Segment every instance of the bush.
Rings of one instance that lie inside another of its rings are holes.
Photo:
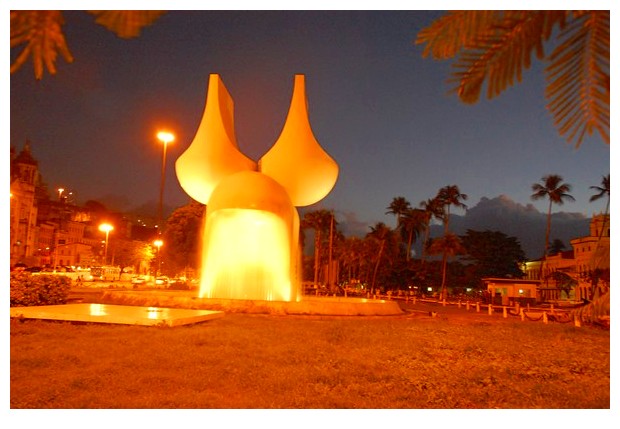
[[[59,275],[32,275],[29,273],[17,273],[11,273],[10,282],[10,306],[26,306],[47,305],[62,304],[66,304],[71,285],[71,279],[65,276]]]

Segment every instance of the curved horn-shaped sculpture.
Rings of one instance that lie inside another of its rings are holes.
[[[279,138],[269,151],[259,161],[260,171],[274,179],[286,189],[294,206],[306,206],[319,201],[329,193],[335,184],[338,176],[338,165],[323,149],[314,136],[309,122],[305,89],[305,75],[295,75],[293,95],[287,118]]]
[[[256,170],[256,163],[239,151],[234,130],[234,102],[219,76],[211,73],[209,80],[206,105],[201,122],[192,143],[187,149],[177,160],[175,164],[176,173],[181,186],[190,197],[206,205],[213,191],[221,179],[241,171]]]

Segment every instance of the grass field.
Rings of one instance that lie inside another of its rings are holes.
[[[570,324],[533,322],[438,306],[439,317],[430,317],[425,313],[430,307],[419,304],[411,308],[419,311],[401,316],[365,317],[337,317],[228,314],[223,318],[199,324],[173,328],[10,320],[10,408],[174,408],[268,408],[362,408],[366,409],[481,408],[589,409],[610,407],[610,331],[588,326],[577,328]]]

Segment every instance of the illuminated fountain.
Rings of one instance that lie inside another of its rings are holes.
[[[208,206],[203,233],[202,274],[199,298],[210,298],[277,301],[298,301],[300,297],[301,251],[299,243],[299,217],[296,207],[309,205],[318,202],[330,192],[337,180],[338,167],[334,160],[323,150],[314,136],[308,118],[304,75],[296,75],[290,108],[282,132],[274,145],[257,163],[240,152],[235,137],[232,99],[218,74],[211,74],[209,80],[206,104],[202,119],[191,145],[176,161],[176,173],[182,188],[194,199]]]
[[[107,290],[98,298],[101,303],[11,308],[11,317],[93,322],[176,326],[222,317],[222,310],[237,312],[282,314],[359,315],[395,315],[403,313],[395,301],[338,298],[300,297],[301,251],[299,240],[300,221],[296,207],[317,203],[328,194],[337,181],[338,165],[321,147],[313,135],[308,118],[304,75],[296,75],[290,109],[280,136],[268,152],[257,163],[239,152],[235,137],[232,99],[218,75],[210,75],[205,111],[193,142],[176,161],[176,173],[182,187],[191,197],[207,206],[203,236],[203,257],[201,285],[198,297],[182,291],[168,291],[164,295],[159,291]]]

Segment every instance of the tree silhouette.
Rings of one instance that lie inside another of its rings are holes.
[[[166,228],[163,234],[163,240],[165,244],[162,248],[162,252],[167,262],[169,272],[174,272],[187,271],[189,268],[195,270],[200,267],[199,257],[201,252],[201,231],[204,226],[205,215],[206,213],[205,205],[193,200],[192,202],[175,210],[166,221]]]
[[[549,250],[549,254],[551,255],[558,254],[563,251],[566,247],[566,246],[562,240],[556,238],[551,242]]]
[[[429,246],[429,254],[442,254],[442,272],[441,295],[440,299],[447,299],[447,285],[446,280],[447,264],[448,258],[465,253],[465,249],[463,246],[459,237],[452,233],[448,233],[442,237],[434,239]]]
[[[390,239],[392,234],[392,230],[386,225],[382,222],[378,222],[373,226],[371,226],[371,230],[366,237],[377,242],[379,247],[376,258],[375,265],[372,278],[371,287],[371,293],[374,293],[376,289],[376,279],[377,275],[384,251],[386,244]]]
[[[549,203],[547,215],[547,223],[543,256],[541,262],[540,275],[542,280],[543,273],[543,269],[546,258],[548,256],[549,240],[551,228],[551,215],[552,205],[555,203],[559,205],[563,204],[565,200],[576,200],[567,192],[571,192],[571,185],[562,182],[563,178],[558,175],[547,175],[542,178],[542,184],[536,183],[532,185],[532,189],[535,193],[530,196],[534,200],[545,198],[549,198]]]
[[[591,202],[595,201],[606,196],[607,198],[606,207],[605,209],[603,226],[599,234],[597,245],[598,246],[602,237],[605,227],[609,210],[610,198],[610,174],[602,177],[601,186],[590,186],[590,190],[591,189],[598,191],[598,193],[591,196],[589,200]]]
[[[396,227],[397,229],[401,227],[401,220],[406,211],[411,209],[410,203],[404,197],[400,196],[398,197],[394,197],[390,204],[387,208],[386,214],[391,214],[396,216]]]
[[[411,249],[414,240],[418,238],[421,233],[425,230],[427,222],[427,212],[421,209],[411,208],[404,212],[401,219],[401,236],[405,237],[407,241],[406,244],[406,260],[410,261]]]
[[[453,206],[465,209],[468,207],[461,201],[467,200],[467,195],[461,193],[457,185],[449,185],[440,189],[436,197],[440,204],[444,207],[442,220],[444,224],[444,234],[446,235],[449,231],[450,211],[450,207]]]
[[[321,260],[321,250],[323,237],[329,233],[330,224],[332,220],[332,212],[328,210],[322,209],[305,213],[305,214],[301,222],[301,228],[313,230],[315,235],[315,242],[314,247],[315,247],[314,276],[314,286],[318,284],[320,262]]]
[[[433,198],[420,202],[419,206],[424,210],[425,215],[425,219],[424,240],[422,246],[422,262],[426,261],[425,260],[430,230],[430,225],[433,218],[442,219],[444,207],[437,198]]]

